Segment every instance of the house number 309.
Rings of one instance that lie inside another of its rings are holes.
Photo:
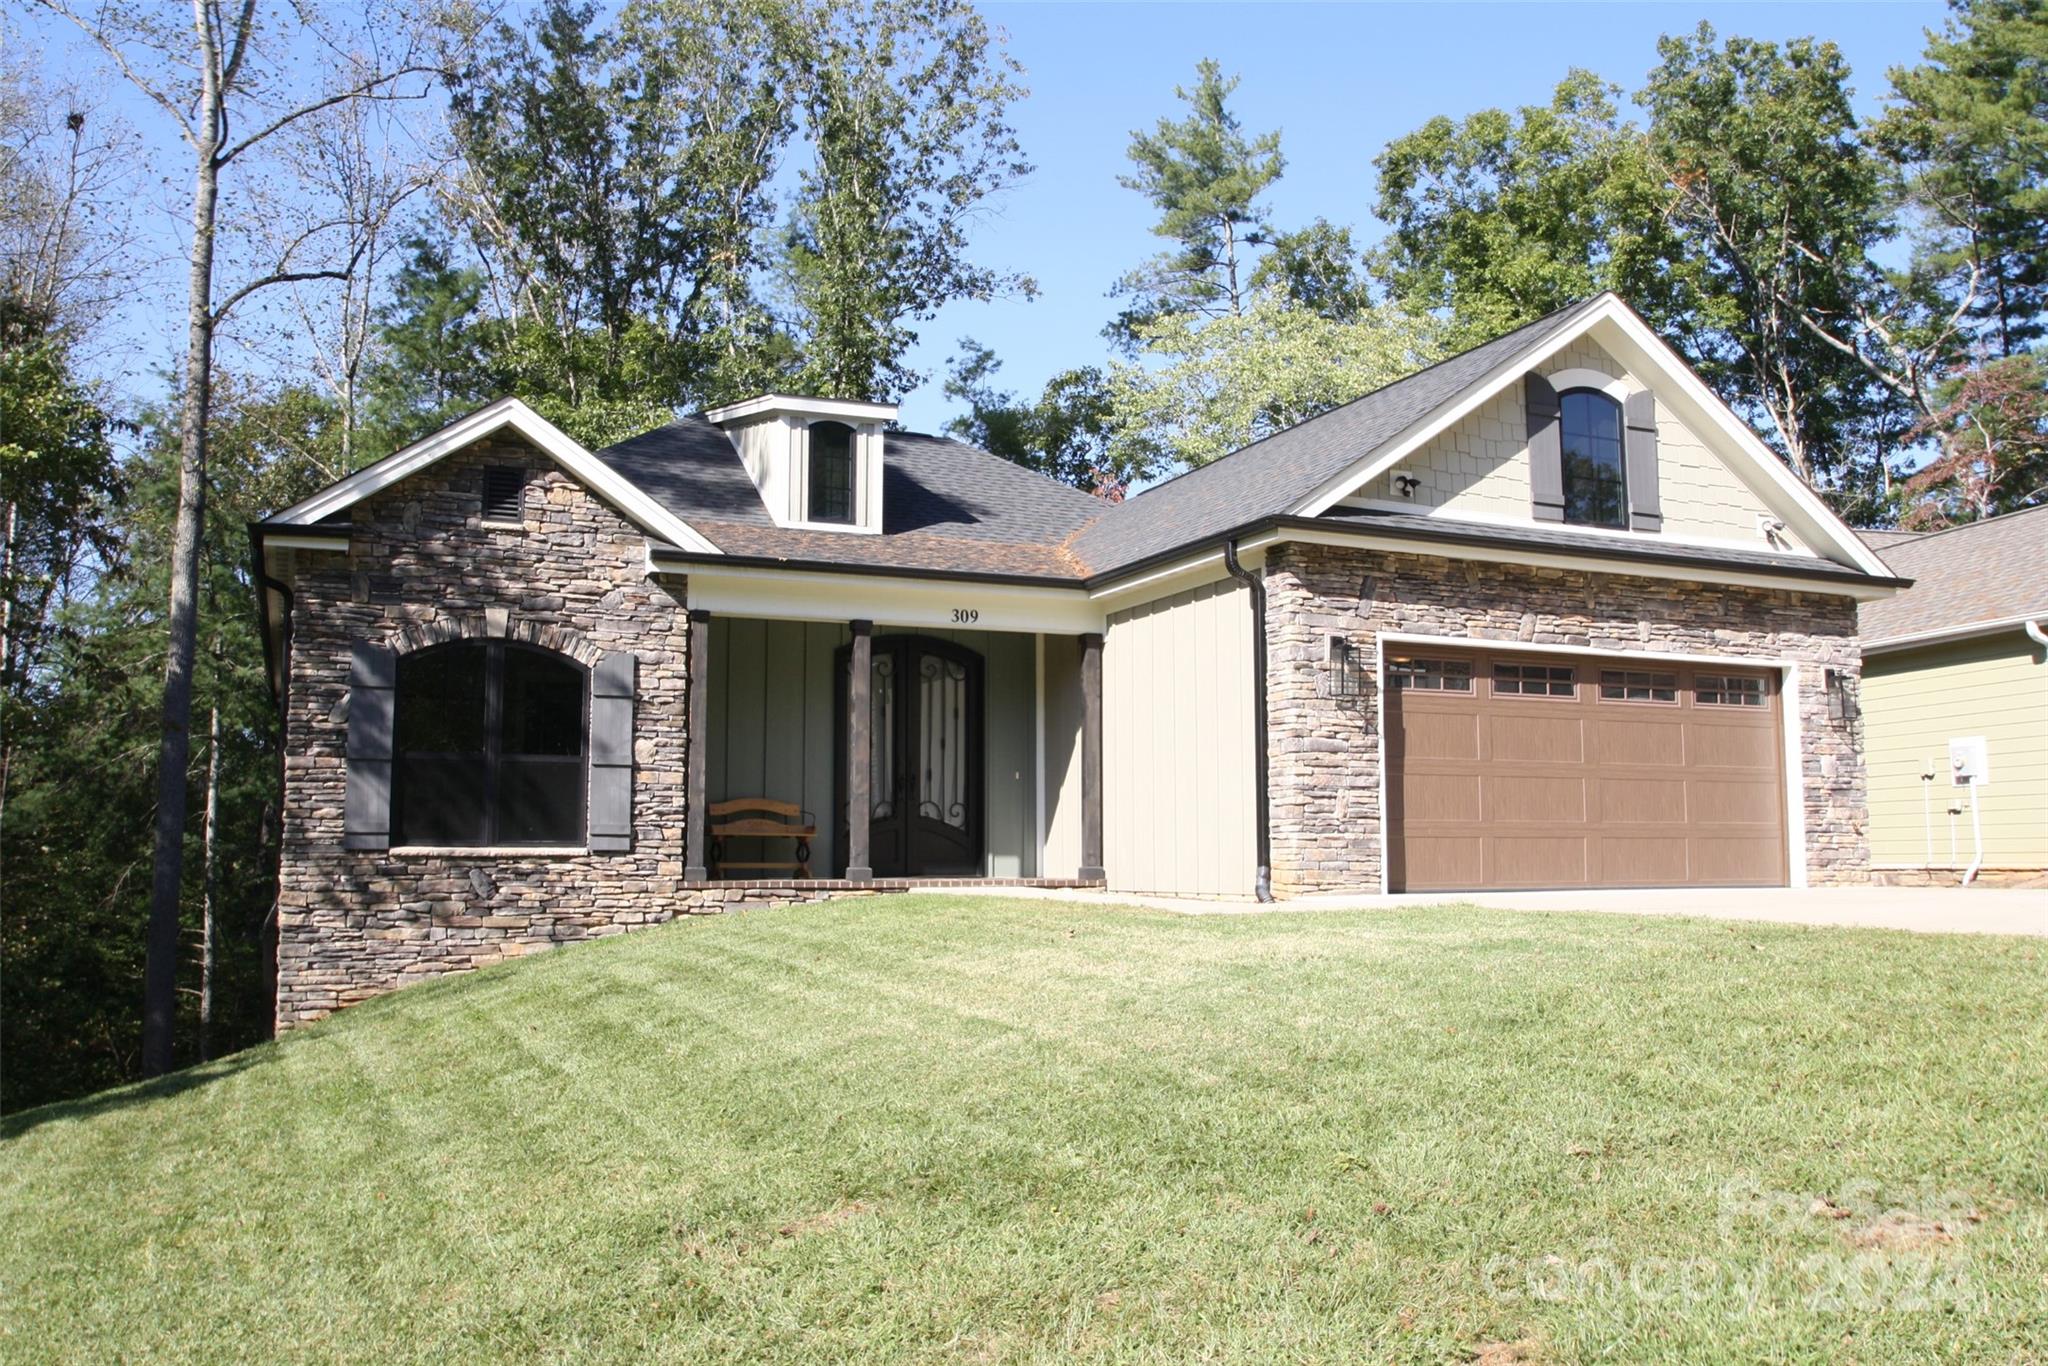
[[[955,607],[951,612],[951,619],[954,624],[973,624],[979,621],[979,609]]]

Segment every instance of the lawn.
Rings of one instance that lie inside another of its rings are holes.
[[[2048,968],[2042,942],[1442,908],[1195,918],[1052,903],[913,896],[698,920],[405,990],[210,1068],[7,1120],[0,1156],[0,1358],[875,1360],[2024,1360],[2048,1358]]]

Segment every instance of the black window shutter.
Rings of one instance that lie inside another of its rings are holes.
[[[1525,376],[1525,397],[1533,515],[1536,520],[1562,522],[1564,518],[1560,402],[1556,390],[1544,376],[1532,373]]]
[[[633,832],[632,802],[635,656],[629,651],[606,651],[592,672],[589,744],[589,806],[588,845],[593,851],[620,852],[630,850]]]
[[[1658,475],[1656,398],[1648,390],[1629,393],[1625,403],[1625,447],[1626,477],[1631,529],[1650,532],[1661,531],[1662,522]]]
[[[390,847],[393,733],[397,654],[390,648],[359,641],[352,648],[345,748],[346,778],[344,812],[344,848],[356,850],[382,850]]]

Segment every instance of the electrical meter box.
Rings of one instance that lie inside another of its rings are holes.
[[[1989,780],[1988,748],[1985,737],[1952,738],[1949,743],[1950,768],[1953,785],[1959,787],[1981,787],[1987,785]]]

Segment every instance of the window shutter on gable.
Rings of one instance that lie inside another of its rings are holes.
[[[635,657],[631,651],[606,651],[592,672],[590,711],[588,846],[595,852],[623,852],[631,849],[633,830],[632,797],[635,678]]]
[[[345,748],[344,848],[355,850],[382,850],[390,848],[393,735],[397,653],[393,649],[358,640],[352,648]]]
[[[1564,516],[1560,403],[1556,390],[1544,376],[1532,373],[1525,376],[1525,398],[1533,517],[1537,520],[1561,522]]]
[[[1658,475],[1657,425],[1656,402],[1653,394],[1645,389],[1628,394],[1625,404],[1625,447],[1626,475],[1631,530],[1652,532],[1660,531],[1662,523]]]

